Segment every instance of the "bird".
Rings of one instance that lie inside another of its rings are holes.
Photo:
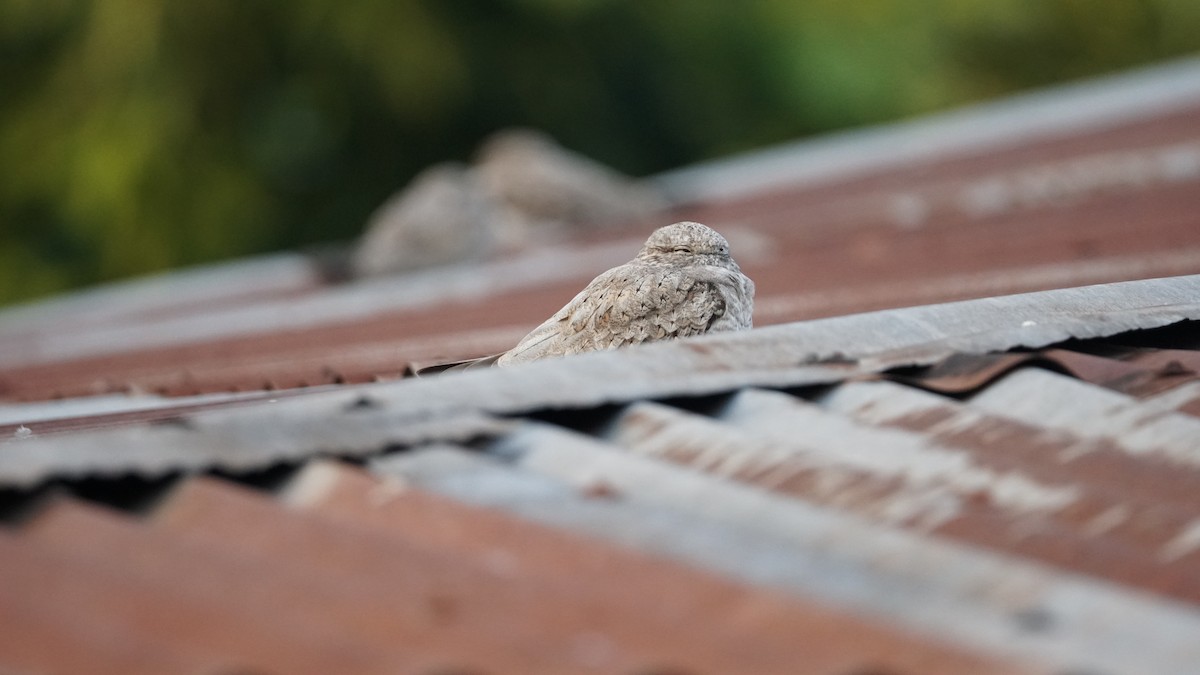
[[[727,240],[715,230],[697,222],[683,221],[654,230],[633,260],[601,273],[561,309],[519,341],[514,348],[499,354],[422,370],[461,370],[489,366],[505,367],[554,357],[619,348],[635,344],[752,328],[754,283],[732,258]]]

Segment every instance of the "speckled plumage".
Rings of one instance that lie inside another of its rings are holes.
[[[656,230],[633,260],[600,274],[570,302],[495,361],[501,367],[545,358],[621,347],[644,342],[751,328],[754,286],[730,255],[728,243],[719,233],[697,222],[680,222]]]

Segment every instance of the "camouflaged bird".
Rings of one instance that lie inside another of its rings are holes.
[[[655,230],[633,260],[601,274],[563,308],[520,341],[517,346],[497,358],[497,365],[504,366],[557,356],[617,348],[638,343],[698,335],[710,332],[741,330],[751,328],[754,285],[733,260],[726,239],[711,228],[695,222],[680,222]]]
[[[696,222],[680,222],[655,230],[633,260],[602,273],[564,307],[520,341],[514,348],[493,359],[501,367],[551,357],[617,348],[638,343],[692,336],[706,333],[749,329],[752,325],[754,285],[732,258],[727,240],[717,232]]]
[[[507,352],[477,359],[413,368],[416,375],[517,364],[558,356],[618,348],[633,344],[719,332],[749,329],[752,325],[754,285],[732,258],[726,238],[707,226],[693,222],[680,222],[655,230],[632,261],[611,269],[596,277],[571,301]]]

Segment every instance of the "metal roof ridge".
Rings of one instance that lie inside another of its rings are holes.
[[[249,470],[323,454],[366,456],[396,444],[478,436],[500,429],[500,420],[491,417],[548,408],[584,407],[642,399],[713,394],[750,386],[783,387],[833,382],[899,365],[928,364],[959,351],[976,353],[1045,345],[1071,338],[1093,338],[1200,318],[1200,275],[1117,283],[844,316],[536,362],[509,368],[494,368],[359,386],[184,416],[175,425],[149,425],[8,441],[0,459],[0,484],[29,484],[53,475],[223,467]]]
[[[477,261],[326,288],[303,297],[280,300],[263,300],[188,316],[174,316],[131,324],[97,325],[82,334],[78,331],[37,335],[37,339],[0,344],[0,364],[31,364],[63,359],[102,355],[139,347],[175,346],[222,338],[260,334],[281,330],[299,330],[340,320],[355,320],[382,312],[435,306],[440,302],[475,299],[500,290],[521,290],[554,281],[589,277],[591,268],[598,271],[630,259],[643,241],[632,237],[594,244],[568,244],[548,249],[536,249],[512,258],[489,261]],[[83,291],[79,297],[85,300],[88,293],[100,291]],[[73,295],[53,302],[66,303]]]
[[[1059,85],[897,122],[831,133],[665,172],[651,179],[680,199],[722,199],[786,184],[820,184],[838,181],[871,170],[877,170],[955,153],[972,152],[1065,132],[1076,133],[1127,122],[1155,112],[1165,112],[1200,102],[1200,58],[1190,57],[1159,65]]]
[[[154,411],[222,404],[275,397],[280,393],[268,391],[249,391],[245,392],[218,392],[184,396],[169,397],[143,392],[135,392],[127,394],[102,394],[69,398],[27,402],[0,402],[0,427],[17,423],[50,422],[80,417]]]
[[[64,320],[77,324],[82,320],[93,321],[159,310],[189,302],[205,301],[265,290],[289,291],[318,283],[321,276],[310,257],[297,252],[283,251],[143,275],[0,308],[0,337],[44,329]]]
[[[526,422],[484,456],[445,448],[393,456],[375,468],[384,475],[398,477],[419,488],[571,530],[582,531],[722,573],[739,580],[785,589],[863,612],[867,616],[902,618],[906,624],[931,634],[954,635],[954,641],[997,654],[1009,653],[1072,666],[1120,661],[1147,665],[1147,672],[1170,672],[1193,655],[1181,652],[1195,618],[1189,606],[1015,556],[890,528],[848,513],[811,504],[633,454],[594,438],[535,422]],[[1055,616],[1056,642],[1011,629],[1022,613],[1016,597]],[[1155,625],[1146,635],[1161,644],[1162,661],[1148,666],[1144,653],[1126,649],[1110,637],[1133,626]],[[587,496],[591,485],[608,485],[622,498],[598,500]],[[1096,621],[1096,616],[1114,616],[1117,607],[1139,616],[1137,623]],[[509,458],[511,465],[494,461],[496,454]]]
[[[1169,251],[1118,255],[1104,258],[1060,261],[1021,267],[954,273],[947,276],[888,281],[842,288],[822,289],[784,294],[775,294],[755,299],[756,318],[768,318],[806,313],[818,316],[834,316],[839,313],[830,311],[865,297],[895,309],[906,299],[909,306],[932,304],[945,297],[946,289],[953,289],[964,299],[978,299],[994,296],[999,292],[1007,295],[1107,283],[1114,279],[1139,279],[1183,275],[1200,268],[1200,246],[1194,247],[1179,247]]]
[[[1122,282],[863,313],[770,326],[745,332],[713,334],[692,339],[642,345],[616,351],[585,354],[501,369],[494,368],[372,385],[372,395],[404,407],[455,409],[462,405],[499,413],[515,413],[543,407],[586,406],[651,397],[707,394],[749,386],[799,386],[840,380],[852,375],[903,365],[930,364],[957,352],[983,353],[1021,347],[1035,348],[1072,338],[1086,339],[1200,319],[1200,275]]]

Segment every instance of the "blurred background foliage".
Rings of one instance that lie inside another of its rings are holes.
[[[507,125],[544,128],[566,146],[636,175],[826,131],[903,117],[1030,88],[1151,62],[1200,50],[1200,3],[1195,0],[769,0],[668,2],[660,0],[251,0],[239,2],[169,2],[165,0],[0,0],[0,304],[72,287],[202,261],[353,238],[375,206],[422,167],[443,159],[466,159],[483,136]]]

